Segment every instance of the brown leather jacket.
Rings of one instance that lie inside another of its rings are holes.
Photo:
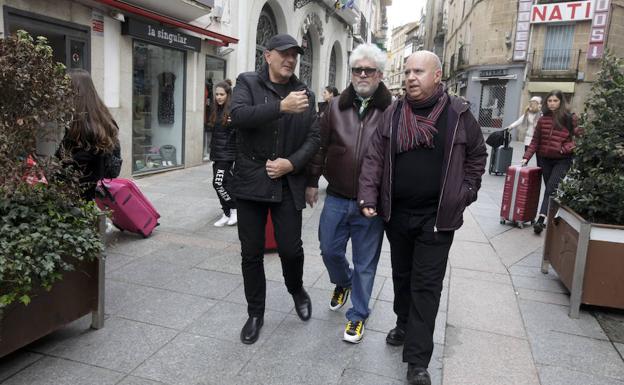
[[[335,98],[331,101],[324,114],[320,124],[321,138],[321,144],[318,152],[311,160],[308,165],[308,187],[318,187],[318,180],[322,174],[329,182],[328,190],[346,198],[357,199],[358,180],[363,159],[370,142],[371,138],[382,120],[384,110],[391,104],[392,99],[390,93],[381,81],[373,96],[361,121],[358,115],[359,105],[356,101],[356,94],[352,85],[343,91],[339,98]]]
[[[463,212],[466,207],[477,199],[477,192],[481,185],[481,177],[485,170],[487,154],[482,132],[477,122],[469,110],[468,103],[459,98],[451,96],[448,112],[448,126],[443,167],[444,173],[441,182],[441,189],[435,227],[436,231],[449,231],[458,229],[463,223]],[[385,221],[389,221],[392,210],[392,181],[395,154],[396,150],[396,133],[393,122],[396,114],[400,113],[402,100],[398,100],[390,107],[386,109],[382,124],[372,139],[363,163],[359,184],[358,206],[375,208]],[[426,167],[426,165],[415,165],[415,167]]]

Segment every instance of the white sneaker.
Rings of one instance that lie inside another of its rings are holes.
[[[230,212],[230,216],[228,222],[227,220],[227,225],[229,226],[233,226],[237,224],[237,213],[236,209],[231,209]]]
[[[230,219],[229,217],[224,214],[223,215],[218,221],[217,220],[214,224],[215,227],[222,227],[226,225]]]
[[[360,343],[363,337],[364,333],[364,321],[349,321],[346,325],[343,337],[343,340],[355,344]]]

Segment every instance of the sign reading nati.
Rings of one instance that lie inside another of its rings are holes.
[[[122,33],[130,35],[149,41],[174,48],[191,50],[200,52],[201,48],[201,39],[196,37],[181,33],[169,28],[160,25],[144,23],[144,22],[133,19],[129,19],[123,24]]]
[[[551,23],[577,21],[588,20],[592,18],[593,12],[592,1],[570,1],[572,2],[532,5],[530,23]]]

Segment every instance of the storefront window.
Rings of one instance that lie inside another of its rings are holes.
[[[134,174],[182,165],[184,161],[183,154],[184,113],[185,57],[184,52],[134,40],[133,49],[133,116],[132,123],[133,137],[132,156]]]
[[[214,90],[214,86],[225,79],[225,68],[226,64],[225,60],[216,57],[206,56],[205,82],[205,94],[204,127],[204,134],[203,157],[204,160],[209,160],[209,152],[211,136],[211,127],[207,125],[209,115],[213,106]]]

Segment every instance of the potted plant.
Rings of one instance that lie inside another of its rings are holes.
[[[77,173],[53,157],[36,157],[37,139],[62,132],[71,121],[72,97],[71,83],[62,64],[54,62],[51,49],[43,37],[35,40],[24,31],[19,31],[17,35],[0,41],[0,165],[0,357],[5,355],[90,312],[99,311],[93,326],[102,326],[103,318],[102,298],[103,284],[103,272],[100,255],[103,248],[98,229],[104,219],[94,203],[81,200]]]
[[[549,208],[547,230],[544,247],[542,272],[547,273],[550,263],[571,293],[571,317],[578,318],[580,303],[618,308],[624,308],[624,66],[624,60],[607,53],[602,61],[601,68],[582,117],[583,135],[577,139],[574,164],[560,185],[556,199],[551,199]]]

